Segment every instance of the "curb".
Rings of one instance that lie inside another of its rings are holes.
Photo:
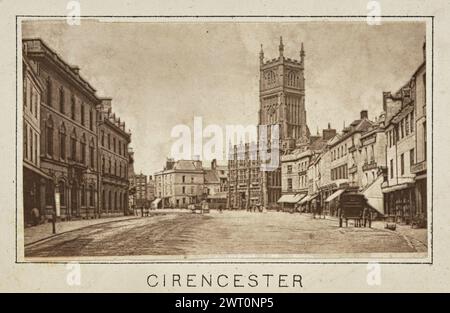
[[[54,234],[26,244],[24,244],[24,248],[26,248],[36,244],[44,242],[60,235],[87,228],[92,226],[101,225],[109,223],[131,220],[140,218],[142,217],[129,217],[131,218],[126,218],[118,220],[110,221],[106,221],[89,225],[84,226],[77,228],[61,232]]]

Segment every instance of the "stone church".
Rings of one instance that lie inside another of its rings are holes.
[[[229,192],[228,203],[230,208],[237,208],[246,209],[256,206],[271,208],[277,205],[277,201],[281,196],[281,162],[277,163],[276,167],[269,171],[261,171],[261,161],[259,157],[255,160],[251,160],[250,156],[258,153],[261,146],[265,144],[269,149],[271,154],[278,153],[277,159],[281,161],[281,155],[288,153],[297,147],[308,144],[310,134],[306,120],[305,97],[305,79],[304,74],[305,54],[302,42],[299,53],[300,60],[285,57],[282,37],[280,37],[278,58],[265,61],[262,44],[260,54],[260,104],[258,120],[259,129],[266,128],[270,134],[270,127],[277,124],[279,130],[278,143],[273,144],[268,136],[268,142],[264,143],[265,138],[258,138],[257,147],[247,144],[237,146],[231,151],[228,163],[229,167]],[[258,151],[249,151],[254,149]]]

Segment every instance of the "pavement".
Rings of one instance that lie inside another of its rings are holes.
[[[76,230],[85,227],[99,224],[103,223],[112,222],[137,218],[136,216],[121,216],[117,217],[110,217],[94,219],[85,220],[65,221],[56,223],[56,234],[52,234],[52,223],[47,223],[41,224],[36,226],[26,227],[24,231],[24,241],[25,245],[29,245],[61,234],[70,231]]]
[[[423,228],[413,228],[409,225],[404,225],[396,224],[396,231],[385,229],[386,222],[380,221],[372,221],[372,227],[378,229],[383,229],[384,231],[396,233],[403,237],[416,251],[421,252],[426,252],[428,245],[428,230]]]
[[[85,221],[94,224],[83,224],[82,228],[75,229],[76,224],[71,226],[72,230],[33,244],[28,244],[25,248],[25,258],[35,257],[114,256],[216,256],[244,255],[249,256],[262,255],[332,254],[353,253],[359,254],[386,253],[409,253],[424,252],[423,247],[413,235],[404,233],[385,230],[374,223],[374,228],[338,227],[338,223],[331,219],[313,219],[311,215],[276,212],[255,213],[240,211],[212,211],[208,214],[193,214],[185,211],[175,212],[168,211],[162,212],[151,211],[150,217],[131,217],[101,222],[97,220]]]

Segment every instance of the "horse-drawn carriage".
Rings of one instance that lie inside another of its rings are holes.
[[[339,222],[339,227],[343,226],[344,220],[347,228],[348,226],[348,220],[354,220],[354,227],[371,227],[371,214],[370,209],[368,205],[367,200],[364,195],[354,192],[345,192],[339,196],[338,212]]]

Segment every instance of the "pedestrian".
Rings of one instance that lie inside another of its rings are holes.
[[[34,206],[31,212],[32,218],[33,227],[34,226],[35,226],[39,224],[40,219],[40,215],[39,210],[35,207]]]

